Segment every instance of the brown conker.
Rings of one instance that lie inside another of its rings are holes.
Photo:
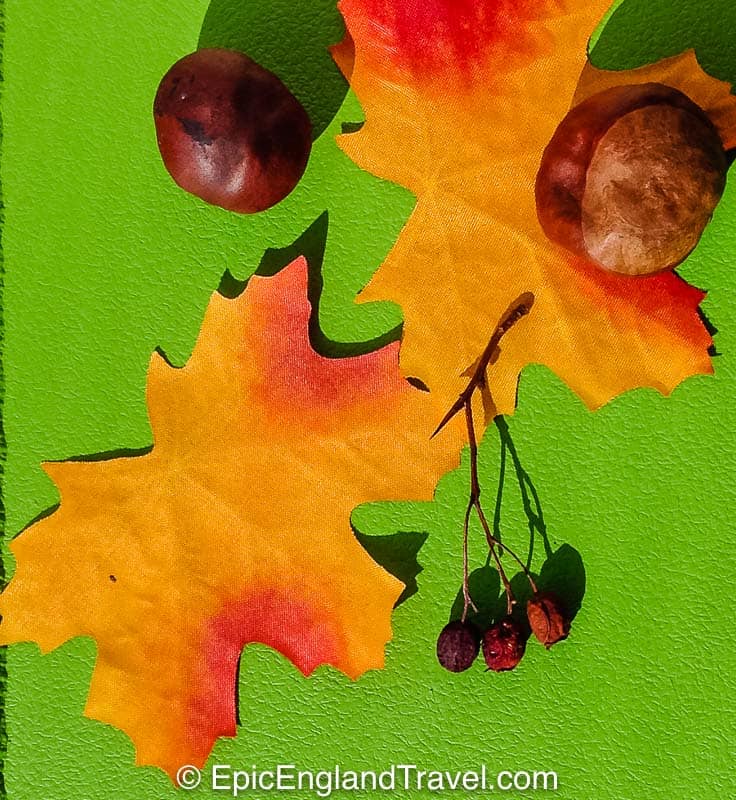
[[[166,168],[179,186],[209,203],[240,213],[253,213],[265,210],[284,199],[295,187],[305,170],[311,149],[311,122],[304,108],[279,78],[240,52],[214,48],[200,50],[182,58],[167,72],[159,85],[154,104],[154,116],[159,149]]]
[[[706,113],[682,92],[658,83],[614,87],[594,95],[573,108],[558,127],[543,155],[536,182],[536,203],[539,222],[549,239],[613,272],[629,275],[648,275],[680,264],[697,244],[723,193],[728,165],[720,135]]]

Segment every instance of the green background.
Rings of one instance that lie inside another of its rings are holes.
[[[263,269],[273,270],[297,252],[289,247],[316,221],[302,245],[318,263],[327,227],[320,312],[322,350],[342,352],[335,342],[373,342],[394,336],[401,316],[393,306],[353,306],[352,299],[384,257],[413,204],[407,193],[359,172],[332,142],[342,125],[360,121],[358,104],[343,84],[324,58],[324,44],[340,39],[340,21],[324,0],[214,1],[203,27],[208,0],[129,1],[6,0],[3,179],[5,204],[5,393],[7,535],[11,536],[58,501],[55,489],[38,468],[39,461],[149,446],[151,439],[144,402],[145,369],[154,347],[181,365],[191,350],[209,296],[227,269],[226,289],[253,273],[270,247]],[[434,644],[460,586],[460,524],[466,495],[467,465],[441,481],[434,503],[376,505],[355,510],[354,523],[366,540],[408,531],[423,535],[401,541],[420,543],[418,591],[397,609],[386,668],[354,683],[326,667],[306,681],[283,657],[261,646],[247,647],[241,663],[239,736],[219,743],[212,758],[219,763],[375,769],[400,762],[445,769],[557,770],[564,800],[708,800],[733,796],[736,674],[733,580],[736,557],[734,525],[736,370],[735,184],[733,180],[703,241],[681,272],[710,293],[703,307],[717,330],[716,378],[693,377],[667,400],[648,390],[632,392],[592,415],[552,374],[530,367],[521,379],[518,413],[507,424],[522,466],[535,486],[552,549],[582,556],[587,585],[571,638],[549,652],[530,643],[526,659],[513,674],[486,674],[480,662],[464,675],[448,675],[435,663]],[[284,77],[325,133],[317,139],[307,175],[291,199],[253,220],[211,208],[177,190],[164,171],[156,149],[150,105],[159,79],[174,61],[196,47],[201,35],[203,44],[238,44]],[[147,800],[177,796],[163,772],[133,766],[133,746],[121,732],[81,717],[96,651],[92,641],[78,638],[43,658],[32,643],[8,649],[6,792],[11,800]],[[730,0],[627,0],[610,18],[593,54],[598,66],[630,67],[695,46],[705,68],[725,79],[736,80],[736,13]],[[530,539],[528,517],[508,449],[500,522],[507,541],[525,553]],[[501,457],[498,430],[490,429],[481,450],[483,481],[492,511]],[[476,530],[472,558],[479,567],[486,557]],[[535,567],[545,557],[537,519]],[[582,588],[579,564],[571,578]]]

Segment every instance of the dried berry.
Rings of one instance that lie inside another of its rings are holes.
[[[552,645],[568,636],[570,628],[570,622],[563,603],[557,595],[552,592],[538,592],[527,602],[527,615],[531,629],[536,638],[549,649]]]
[[[242,53],[223,49],[202,49],[179,60],[162,79],[154,102],[154,114],[159,148],[167,170],[182,188],[208,202],[236,212],[253,213],[264,210],[283,200],[295,187],[306,168],[311,148],[311,123],[305,110],[285,85],[273,74]]]
[[[627,275],[646,275],[677,266],[695,248],[723,193],[728,165],[720,136],[706,113],[679,90],[660,84],[648,84],[615,87],[594,95],[571,110],[559,126],[544,153],[536,182],[537,213],[541,225],[549,239],[609,270]]]
[[[442,667],[452,672],[460,672],[468,670],[478,655],[480,647],[480,631],[471,623],[458,620],[447,624],[438,637],[437,646],[437,658]]]
[[[526,643],[526,635],[521,625],[509,615],[489,628],[483,636],[483,655],[488,668],[496,672],[511,670],[516,667],[524,655]]]

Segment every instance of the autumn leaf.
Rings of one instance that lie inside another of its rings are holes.
[[[599,69],[587,62],[576,87],[573,105],[577,105],[597,93],[624,83],[629,85],[651,83],[660,83],[678,89],[696,102],[699,106],[707,111],[709,117],[718,130],[726,150],[736,148],[736,99],[731,93],[731,85],[706,74],[700,66],[694,50],[689,50],[680,55],[664,59],[654,64],[624,71],[613,71]]]
[[[392,608],[404,587],[369,558],[351,532],[350,515],[355,506],[372,500],[430,499],[438,478],[456,465],[464,431],[457,427],[446,442],[429,441],[440,410],[431,396],[412,387],[398,375],[398,342],[363,356],[333,360],[317,354],[309,341],[306,261],[302,257],[273,278],[254,277],[237,300],[213,294],[194,353],[184,368],[173,369],[157,354],[150,362],[147,397],[154,444],[148,455],[94,462],[72,461],[43,465],[62,495],[59,509],[21,534],[11,545],[18,569],[0,601],[1,642],[36,641],[46,653],[74,636],[91,636],[99,650],[85,714],[126,731],[137,747],[137,763],[158,765],[173,776],[181,764],[203,765],[217,737],[236,735],[235,683],[240,652],[247,643],[260,642],[279,650],[307,676],[319,665],[331,665],[352,678],[383,665]]]
[[[495,403],[486,414],[514,412],[518,377],[525,364],[541,363],[557,374],[594,410],[628,389],[647,386],[667,394],[689,375],[713,372],[708,352],[712,341],[697,312],[705,294],[670,272],[636,279],[609,273],[549,242],[537,221],[534,187],[542,152],[573,103],[608,84],[660,79],[684,90],[714,118],[726,143],[734,142],[736,104],[726,85],[705,76],[692,55],[642,72],[605,73],[588,66],[579,86],[588,40],[611,0],[540,2],[532,0],[434,0],[421,4],[384,0],[341,0],[340,5],[350,35],[334,53],[363,105],[367,122],[359,132],[340,137],[340,145],[362,168],[410,189],[417,198],[416,209],[391,252],[360,298],[364,301],[390,299],[400,305],[406,318],[400,364],[404,374],[418,377],[449,405],[461,393],[501,314],[518,295],[531,291],[537,299],[528,320],[507,335],[488,380]]]

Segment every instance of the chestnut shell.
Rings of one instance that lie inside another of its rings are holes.
[[[544,152],[535,185],[538,220],[549,239],[613,272],[631,275],[646,275],[677,266],[695,248],[724,190],[727,168],[726,156],[718,132],[706,113],[683,93],[660,83],[616,87],[596,94],[572,109],[561,123]]]

